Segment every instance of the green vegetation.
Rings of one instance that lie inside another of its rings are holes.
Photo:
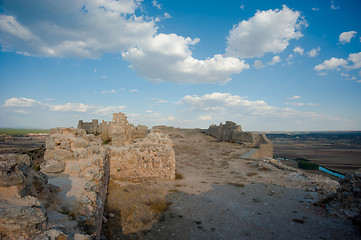
[[[20,129],[4,128],[0,128],[0,134],[13,135],[23,135],[29,133],[49,133],[49,129]]]
[[[317,170],[319,169],[319,165],[317,164],[306,161],[299,161],[298,163],[298,167],[302,169],[311,170]]]

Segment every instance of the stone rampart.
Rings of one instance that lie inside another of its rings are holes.
[[[273,157],[273,143],[263,134],[256,133],[252,132],[243,132],[241,126],[228,120],[225,124],[220,124],[219,126],[215,125],[211,125],[208,130],[204,132],[216,138],[216,141],[221,142],[232,142],[241,144],[249,148],[257,148],[257,150],[249,157],[254,158],[258,158]]]
[[[77,223],[77,228],[89,235],[99,239],[104,206],[109,176],[109,160],[107,156],[107,149],[102,145],[102,141],[91,134],[87,135],[84,129],[60,128],[50,129],[50,135],[46,142],[46,149],[44,158],[44,162],[41,166],[41,171],[49,176],[49,183],[59,188],[59,193],[54,196],[56,204],[54,208],[58,213],[52,213],[54,221],[59,217],[59,213],[71,216]]]
[[[161,133],[151,132],[147,137],[143,138],[138,141],[127,146],[117,147],[112,146],[110,149],[110,163],[111,167],[110,172],[111,178],[119,180],[120,179],[154,178],[173,179],[175,178],[175,154],[173,148],[173,144],[169,137]]]
[[[143,138],[147,136],[148,130],[147,126],[141,125],[136,126],[136,127],[128,122],[126,117],[124,113],[113,113],[113,121],[107,122],[103,120],[98,126],[98,120],[94,120],[91,122],[84,122],[81,120],[79,120],[78,127],[80,129],[84,129],[88,135],[89,134],[99,135],[103,141],[110,140],[113,146],[119,146],[128,145],[134,140],[138,138]]]

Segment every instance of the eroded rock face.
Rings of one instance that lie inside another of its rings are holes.
[[[110,162],[111,168],[110,170],[111,178],[118,179],[152,178],[174,179],[175,175],[175,155],[172,142],[168,136],[157,132],[152,132],[146,137],[141,139],[135,143],[130,144],[129,146],[117,147],[112,146],[110,152]]]
[[[50,206],[52,199],[52,195],[57,189],[47,184],[47,178],[33,169],[30,165],[30,159],[28,155],[12,154],[8,154],[4,155],[0,155],[0,231],[1,235],[0,236],[9,239],[31,239],[46,228],[46,217],[45,206]]]
[[[102,141],[91,134],[87,135],[84,129],[60,128],[52,129],[46,143],[46,150],[44,158],[44,162],[41,166],[41,172],[46,173],[49,178],[49,182],[60,189],[59,193],[54,196],[56,204],[55,208],[58,212],[72,217],[77,223],[77,227],[83,232],[94,237],[99,237],[104,206],[106,195],[109,176],[109,161],[107,155],[107,149],[102,145]],[[55,214],[55,219],[49,219],[51,224],[59,219],[59,215]]]
[[[361,169],[358,169],[353,176],[347,176],[343,179],[339,181],[341,186],[337,190],[336,194],[329,197],[333,199],[329,204],[329,209],[331,213],[341,216],[345,216],[349,218],[358,218],[358,223],[361,227],[360,217],[361,219]]]

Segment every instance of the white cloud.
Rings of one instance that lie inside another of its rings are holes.
[[[153,113],[155,111],[151,110],[146,110],[147,113]]]
[[[91,113],[97,115],[106,116],[111,115],[113,113],[119,112],[123,110],[126,107],[122,105],[123,106],[114,106],[102,107],[97,109],[93,112]]]
[[[101,77],[102,79],[106,79],[108,77],[106,75],[102,75]]]
[[[300,31],[301,27],[306,24],[298,11],[293,11],[284,5],[282,10],[277,9],[265,11],[257,11],[255,15],[247,21],[243,21],[234,26],[232,30],[231,30],[227,39],[228,45],[226,51],[228,56],[234,56],[242,58],[247,58],[260,57],[269,52],[275,53],[279,53],[285,50],[289,44],[289,41],[293,39],[300,39],[303,35]]]
[[[135,48],[130,49],[122,54],[123,58],[131,62],[131,68],[137,71],[139,75],[153,81],[158,82],[164,81],[180,83],[224,83],[231,80],[230,75],[237,74],[250,67],[244,61],[234,57],[225,57],[219,54],[205,60],[199,60],[192,57],[192,52],[189,47],[199,42],[199,39],[184,38],[175,34],[163,34],[161,33],[150,39],[144,41]]]
[[[327,73],[323,72],[316,74],[319,76],[327,76]]]
[[[311,103],[295,102],[285,102],[286,105],[297,106],[295,107],[310,106],[318,106],[320,105],[315,103]]]
[[[137,89],[133,89],[128,91],[130,92],[128,93],[134,93],[140,91]]]
[[[319,53],[321,49],[320,47],[316,47],[318,48],[314,48],[310,50],[307,54],[309,57],[316,57]]]
[[[242,8],[242,11],[245,7],[243,3],[240,7],[241,10]]]
[[[171,15],[169,13],[165,12],[164,15],[163,19],[167,19],[171,18]]]
[[[270,65],[273,65],[281,61],[279,56],[274,56],[271,61],[266,64]]]
[[[212,116],[209,114],[207,115],[201,115],[198,117],[198,121],[199,120],[205,121],[212,120]]]
[[[112,53],[122,51],[134,46],[142,39],[153,36],[156,31],[155,23],[151,20],[146,20],[141,16],[137,16],[135,11],[139,8],[140,0],[122,0],[118,1],[110,0],[98,0],[76,1],[69,0],[55,1],[35,0],[18,3],[18,1],[2,1],[2,11],[0,15],[0,43],[2,51],[15,51],[27,55],[53,57],[62,57],[95,58],[100,56],[105,53]]]
[[[81,113],[90,112],[93,114],[102,115],[107,115],[113,112],[119,111],[125,108],[125,106],[108,106],[108,107],[88,105],[83,103],[73,103],[69,102],[65,104],[60,104],[58,105],[41,102],[33,99],[21,98],[11,98],[6,100],[5,99],[4,107],[11,109],[16,112],[29,113],[24,109],[28,109],[36,107],[41,107],[42,111],[46,110],[58,112],[83,112]]]
[[[161,9],[161,5],[155,0],[152,1],[153,6],[159,9]]]
[[[361,67],[361,52],[357,53],[353,53],[348,56],[347,60],[341,58],[337,58],[333,57],[331,59],[327,60],[326,60],[322,63],[314,67],[314,70],[318,71],[327,70],[338,70],[342,67],[349,70],[356,69],[360,69]]]
[[[298,46],[294,48],[293,51],[295,53],[299,53],[297,54],[303,55],[304,51],[304,49],[303,49],[299,46]]]
[[[314,7],[311,9],[314,11],[319,11],[321,9]]]
[[[341,73],[340,75],[343,77],[349,77],[350,75],[346,73]]]
[[[252,101],[240,96],[229,93],[221,93],[216,93],[206,94],[202,96],[190,95],[184,96],[180,101],[180,103],[188,107],[187,111],[196,113],[200,113],[204,112],[208,115],[214,113],[218,116],[227,116],[226,120],[230,120],[231,116],[239,118],[257,118],[261,117],[263,118],[270,117],[279,119],[286,118],[296,118],[300,117],[305,118],[321,118],[320,114],[309,112],[303,112],[297,111],[291,108],[281,108],[268,105],[265,101],[261,100]]]
[[[361,68],[361,52],[357,53],[349,54],[348,60],[351,62],[352,62],[353,65],[349,66],[346,67],[349,69],[357,69]]]
[[[114,89],[110,89],[112,90],[105,90],[101,91],[101,94],[116,93],[116,90]]]
[[[93,106],[88,105],[81,103],[66,103],[68,104],[60,105],[48,105],[51,111],[63,111],[61,112],[67,111],[82,112],[86,112],[90,109],[92,109],[95,107]]]
[[[336,10],[340,8],[340,7],[335,5],[334,1],[331,1],[331,5],[330,8],[334,10]]]
[[[356,31],[350,31],[348,32],[344,32],[340,34],[339,38],[339,42],[342,44],[349,43],[353,37],[355,37],[357,33]]]
[[[146,98],[146,100],[153,101],[157,103],[158,104],[167,103],[170,101],[158,98]]]
[[[292,100],[301,99],[301,96],[295,95],[291,97],[286,98],[289,100]]]
[[[348,61],[341,58],[340,59],[338,58],[332,57],[331,59],[327,60],[326,60],[322,63],[314,67],[314,70],[318,71],[327,70],[332,70],[340,68],[338,67],[343,67],[347,65]]]
[[[24,98],[11,98],[6,100],[3,106],[8,107],[29,107],[33,106],[37,104],[40,104],[40,102],[32,99]]]
[[[263,61],[257,60],[254,61],[254,66],[256,69],[260,69],[265,67],[262,62]]]

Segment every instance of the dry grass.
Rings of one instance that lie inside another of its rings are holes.
[[[150,203],[150,207],[156,214],[160,214],[167,210],[168,208],[171,204],[172,203],[164,199],[158,199]]]

